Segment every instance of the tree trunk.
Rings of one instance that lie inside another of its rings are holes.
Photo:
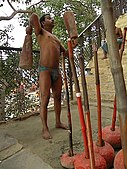
[[[119,115],[120,124],[121,136],[123,152],[124,157],[124,161],[125,169],[127,169],[127,96],[125,84],[123,73],[123,70],[120,59],[119,52],[117,45],[117,42],[115,32],[115,26],[113,18],[113,9],[111,0],[101,0],[102,9],[102,13],[104,18],[104,23],[106,31],[106,37],[108,45],[109,55],[110,65],[115,87],[116,98],[117,102],[117,108]]]

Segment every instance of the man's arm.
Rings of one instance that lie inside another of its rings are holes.
[[[121,37],[122,39],[123,36],[121,28],[116,27],[115,30],[115,34],[118,36],[116,37]]]
[[[119,33],[120,37],[123,37],[123,34],[121,28],[119,28]]]
[[[69,55],[68,49],[65,49],[63,45],[61,44],[60,48],[61,46],[61,49],[60,49],[64,56],[64,57],[68,57]],[[71,40],[72,44],[72,48],[75,48],[78,44],[78,38],[73,38],[75,39],[72,38]]]
[[[71,38],[72,47],[75,48],[78,44],[78,37],[74,38]]]
[[[64,57],[68,57],[69,56],[68,53],[68,49],[67,51],[61,43],[60,46],[60,53],[64,53],[63,54]]]
[[[29,22],[29,26],[26,28],[26,32],[27,34],[31,34],[33,32],[31,31],[33,27],[34,29],[35,35],[38,36],[41,32],[42,34],[42,30],[39,19],[37,14],[33,13],[30,18]]]

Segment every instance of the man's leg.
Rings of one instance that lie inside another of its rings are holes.
[[[51,134],[50,134],[47,122],[47,107],[49,102],[50,94],[50,85],[51,87],[50,72],[48,71],[44,71],[40,72],[39,82],[40,88],[40,98],[41,102],[40,107],[40,114],[43,126],[43,133],[42,135],[44,139],[48,139],[52,138]]]
[[[52,84],[52,89],[54,100],[54,106],[56,117],[56,128],[60,128],[67,129],[67,126],[65,124],[61,123],[60,114],[61,116],[61,95],[62,85],[62,81],[61,74],[58,79]]]

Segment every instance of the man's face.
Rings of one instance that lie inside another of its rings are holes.
[[[54,25],[54,21],[53,17],[52,19],[50,15],[46,15],[45,17],[45,21],[43,23],[44,28],[45,26],[52,27],[53,29]]]

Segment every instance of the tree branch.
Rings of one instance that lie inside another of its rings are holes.
[[[6,16],[5,18],[5,16],[1,16],[0,19],[0,21],[5,20],[11,20],[16,14],[21,13],[33,13],[33,11],[29,10],[15,10],[10,16]]]
[[[0,16],[0,21],[5,20],[11,20],[16,14],[21,13],[28,13],[32,14],[34,12],[30,10],[16,10],[11,3],[10,0],[7,0],[8,3],[11,8],[12,8],[13,12],[10,16]],[[38,5],[43,2],[45,2],[45,0],[40,0],[40,1],[30,6],[29,7],[28,9],[36,5]]]
[[[28,7],[28,9],[34,6],[38,5],[43,2],[46,2],[44,0],[40,0],[40,1]]]
[[[8,3],[13,10],[14,11],[16,11],[14,7],[12,5],[9,0],[7,0]]]
[[[23,10],[19,9],[21,10],[16,10],[13,6],[9,0],[7,0],[8,3],[11,8],[12,8],[13,12],[10,16],[0,16],[0,21],[5,20],[11,20],[16,14],[21,13],[31,13],[32,15],[33,11],[29,10]],[[41,1],[42,3],[42,0],[37,3],[38,5]]]

